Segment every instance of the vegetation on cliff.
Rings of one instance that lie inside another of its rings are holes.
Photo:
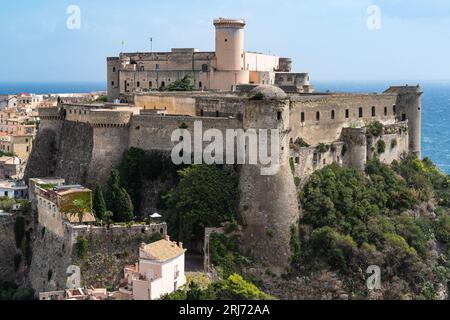
[[[326,268],[336,270],[341,275],[348,290],[357,296],[366,296],[365,270],[372,265],[381,267],[384,298],[417,298],[432,299],[437,298],[440,284],[447,284],[450,279],[450,264],[449,239],[450,221],[448,201],[450,193],[449,184],[449,177],[443,174],[427,159],[421,161],[413,157],[409,157],[400,162],[395,162],[390,168],[376,160],[369,162],[365,173],[354,169],[344,169],[334,164],[314,173],[301,192],[300,200],[305,214],[300,222],[301,232],[301,258],[293,265],[300,273],[307,274]]]
[[[232,274],[226,278],[209,284],[205,287],[202,287],[197,281],[191,281],[183,288],[171,294],[164,296],[161,300],[242,300],[273,300],[273,297],[263,292],[253,284],[245,280],[239,274]]]
[[[170,158],[170,155],[155,151],[149,152],[136,148],[131,148],[124,153],[122,160],[118,168],[121,186],[130,194],[134,207],[134,211],[135,215],[140,216],[141,214],[143,186],[146,181],[167,180],[177,180],[178,176],[177,171],[184,167],[174,165]]]
[[[215,227],[219,226],[224,222],[230,221],[237,218],[238,194],[238,181],[237,174],[233,167],[221,167],[202,165],[196,165],[179,171],[180,179],[179,183],[163,197],[167,207],[167,218],[170,234],[181,241],[187,242],[192,241],[202,241],[205,227]]]

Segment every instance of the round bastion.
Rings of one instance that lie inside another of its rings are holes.
[[[288,97],[286,93],[280,88],[275,86],[269,85],[259,85],[253,89],[248,93],[249,97],[254,99],[257,100],[258,98],[262,98],[266,100],[280,100],[287,99]]]

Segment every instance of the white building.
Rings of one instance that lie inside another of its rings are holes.
[[[0,197],[4,197],[12,199],[26,199],[28,194],[28,188],[23,182],[4,180],[0,180]]]
[[[126,267],[124,270],[125,278],[119,291],[128,296],[130,300],[155,300],[166,294],[172,293],[177,290],[186,283],[185,270],[185,249],[183,249],[182,243],[171,242],[168,236],[167,238],[147,245],[142,243],[140,250],[140,256],[139,263],[133,266]]]

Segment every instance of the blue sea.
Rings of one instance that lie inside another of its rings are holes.
[[[422,82],[420,83],[424,92],[422,103],[422,125],[423,157],[428,157],[442,170],[450,175],[450,81],[446,82]],[[62,83],[0,83],[0,94],[13,94],[24,92],[40,94],[51,93],[83,93],[97,91],[106,91],[106,84],[103,82],[78,82]],[[317,91],[323,92],[329,90],[333,92],[381,92],[387,89],[391,85],[404,85],[408,82],[343,82],[323,81],[313,83]],[[409,83],[409,85],[415,85],[418,83]]]

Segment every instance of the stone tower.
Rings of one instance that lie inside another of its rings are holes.
[[[264,96],[262,100],[252,100],[247,104],[244,117],[244,129],[278,129],[279,135],[279,154],[280,166],[278,171],[272,175],[262,175],[261,170],[262,165],[243,165],[240,174],[240,210],[244,225],[243,246],[250,254],[261,262],[261,266],[271,267],[273,271],[280,274],[286,271],[289,266],[291,255],[290,243],[291,237],[291,227],[298,223],[299,211],[298,196],[289,164],[289,138],[290,116],[290,102],[285,93],[279,88],[271,86],[258,86],[250,92],[250,96],[255,95]]]
[[[221,71],[240,71],[244,69],[244,34],[245,20],[236,20],[219,18],[219,19],[214,20],[214,25],[216,29],[216,36],[215,43],[216,49],[217,69]]]
[[[408,121],[409,135],[409,151],[421,158],[421,111],[422,107],[421,102],[421,97],[423,93],[419,85],[415,86],[407,86],[391,87],[385,92],[390,93],[394,93],[398,94],[397,103],[395,107],[395,112],[398,119],[402,121]]]

